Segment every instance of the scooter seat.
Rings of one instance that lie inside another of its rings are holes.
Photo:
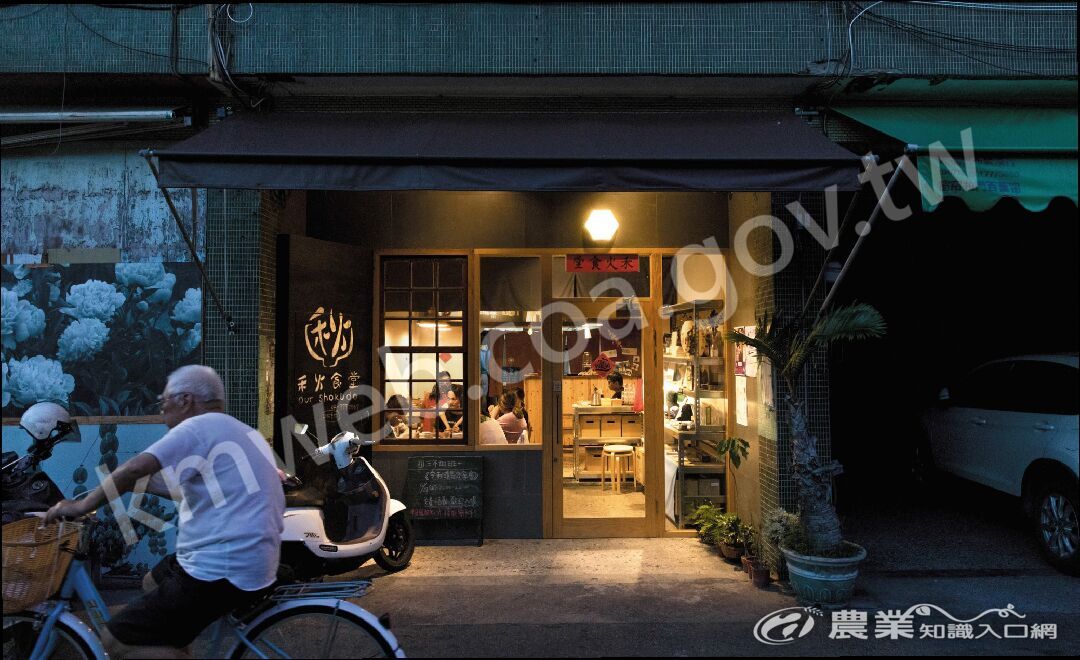
[[[325,503],[325,497],[323,493],[316,489],[311,487],[305,487],[295,490],[289,490],[285,492],[286,507],[292,508],[301,507],[322,507]]]

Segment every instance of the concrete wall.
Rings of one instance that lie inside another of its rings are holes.
[[[734,509],[742,520],[759,528],[762,518],[761,479],[769,476],[762,473],[762,434],[775,433],[774,411],[764,406],[762,400],[762,377],[747,377],[748,425],[737,425],[735,419],[730,420],[731,436],[749,441],[749,456],[732,472]],[[732,255],[727,261],[737,299],[730,322],[732,326],[757,326],[757,305],[759,290],[768,284],[746,270],[741,260]],[[768,193],[731,193],[729,200],[729,211],[731,240],[734,241],[735,233],[740,226],[753,217],[770,214],[772,196]],[[729,290],[728,299],[734,298]]]
[[[462,456],[484,456],[484,491],[483,512],[484,537],[489,538],[541,538],[543,534],[542,521],[542,452],[535,450],[506,451],[473,451]],[[374,456],[374,465],[387,482],[393,496],[400,499],[404,494],[408,459],[412,456],[424,455],[431,452],[377,451]],[[442,523],[417,523],[418,539],[448,538],[453,536],[452,531],[466,532],[470,525],[456,522],[449,531]],[[451,457],[453,453],[439,453],[439,457]]]
[[[7,263],[39,263],[45,251],[50,249],[115,248],[120,251],[120,261],[140,262],[149,261],[182,262],[191,258],[146,162],[137,152],[146,144],[123,142],[62,144],[58,150],[5,150],[0,178],[0,206],[3,220],[0,232],[0,249]],[[196,241],[201,254],[205,238],[205,191],[200,191],[197,197]],[[177,208],[190,227],[191,195],[188,190],[176,190],[173,194]]]

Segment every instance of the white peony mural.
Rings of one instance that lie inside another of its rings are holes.
[[[182,365],[201,362],[202,298],[197,270],[191,263],[123,263],[33,266],[4,266],[0,273],[2,304],[2,329],[3,417],[12,418],[37,401],[53,401],[69,407],[73,414],[87,416],[134,416],[154,414],[156,399],[169,372]]]

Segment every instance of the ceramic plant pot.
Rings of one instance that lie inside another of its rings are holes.
[[[836,609],[844,607],[851,598],[858,573],[858,566],[866,557],[866,550],[859,545],[844,542],[855,549],[853,556],[841,558],[830,558],[810,556],[797,553],[782,547],[780,549],[787,563],[790,583],[794,590],[800,604],[808,606],[817,606],[828,609]]]

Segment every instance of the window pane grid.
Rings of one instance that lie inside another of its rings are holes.
[[[465,257],[383,258],[383,307],[382,345],[389,349],[384,360],[384,390],[387,397],[387,412],[383,415],[391,421],[404,422],[407,428],[388,439],[389,443],[415,441],[436,444],[464,444],[464,432],[451,434],[456,420],[461,419],[460,428],[464,430],[466,410],[464,399],[465,328],[463,314],[466,300]],[[445,387],[452,389],[459,403],[454,407],[443,406],[450,391],[443,393],[437,387],[437,376],[444,371],[450,375]]]

